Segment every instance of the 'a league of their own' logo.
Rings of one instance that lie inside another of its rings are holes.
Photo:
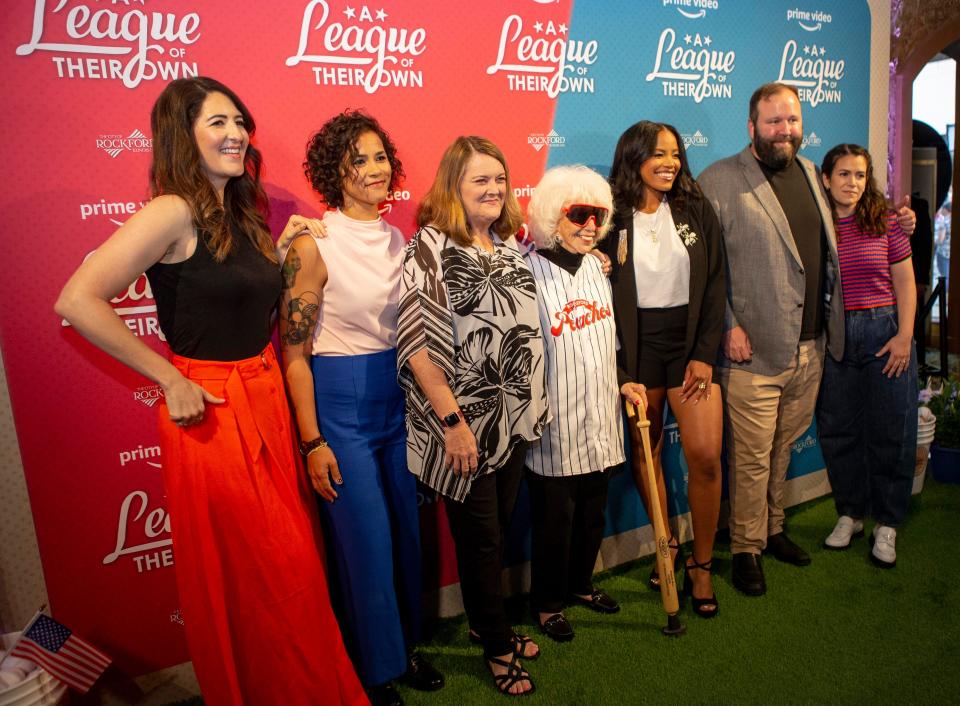
[[[294,67],[302,63],[310,64],[316,85],[339,86],[359,86],[370,95],[383,87],[424,88],[424,73],[418,67],[418,59],[427,49],[425,27],[408,28],[395,26],[395,19],[382,8],[371,11],[367,5],[346,4],[332,12],[328,0],[311,0],[305,7],[302,16],[296,53],[285,60],[285,66]]]
[[[16,47],[17,56],[28,56],[36,52],[49,52],[58,78],[119,80],[130,89],[138,87],[142,82],[157,79],[165,82],[179,78],[199,76],[197,62],[187,60],[189,48],[201,37],[199,13],[191,12],[180,16],[160,9],[146,11],[147,0],[132,0],[134,7],[113,4],[107,8],[95,2],[76,2],[60,0],[50,10],[47,0],[35,0],[30,41]],[[144,6],[144,10],[136,9],[136,4]]]
[[[840,103],[842,99],[842,91],[839,85],[845,74],[845,60],[830,59],[826,48],[815,43],[799,45],[797,41],[791,39],[786,42],[782,50],[777,81],[797,88],[800,100],[814,107],[822,103]]]
[[[160,568],[172,566],[174,562],[170,521],[169,515],[163,506],[151,507],[148,494],[145,490],[134,490],[125,497],[121,504],[118,515],[117,531],[113,550],[103,557],[102,564],[107,565],[112,564],[123,556],[130,556],[139,574]]]
[[[167,341],[160,327],[157,315],[157,308],[152,293],[149,281],[145,274],[141,275],[123,291],[110,300],[115,312],[133,334],[139,337],[157,336],[160,341]],[[61,319],[61,327],[67,327],[71,325],[66,319]],[[89,258],[95,251],[91,251],[84,259]]]
[[[696,104],[707,98],[728,99],[733,97],[732,84],[727,80],[735,68],[736,57],[734,50],[724,51],[714,47],[714,39],[709,34],[687,33],[680,38],[674,29],[669,27],[662,30],[658,42],[653,70],[645,76],[647,82],[660,80],[664,96],[684,96],[692,98]]]
[[[570,39],[569,34],[570,30],[566,23],[538,19],[527,27],[520,15],[512,14],[505,19],[501,28],[495,62],[486,68],[487,75],[502,73],[506,74],[508,88],[512,91],[526,91],[546,93],[548,97],[555,98],[561,93],[595,93],[595,82],[589,71],[597,59],[599,48],[597,40]]]

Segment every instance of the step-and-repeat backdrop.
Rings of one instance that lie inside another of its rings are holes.
[[[409,176],[384,205],[385,217],[411,234],[416,203],[427,190],[444,147],[459,134],[484,134],[507,154],[516,193],[525,205],[546,165],[583,162],[605,172],[621,130],[643,117],[673,123],[682,134],[695,172],[746,145],[747,100],[756,86],[771,79],[792,83],[801,93],[805,122],[802,154],[816,161],[836,142],[867,142],[870,13],[864,0],[518,0],[490,3],[457,3],[444,0],[292,0],[276,3],[230,0],[11,0],[3,5],[1,30],[5,112],[0,148],[8,173],[0,199],[4,261],[0,287],[0,341],[53,614],[137,673],[186,660],[155,424],[160,389],[90,346],[56,316],[51,307],[66,278],[110,233],[145,204],[151,149],[149,109],[167,81],[181,76],[210,75],[233,87],[257,118],[275,233],[291,213],[315,214],[322,208],[301,172],[305,142],[328,117],[347,108],[362,108],[377,116],[396,141]],[[442,511],[434,496],[422,495],[427,578],[437,589],[458,581]],[[114,308],[131,332],[159,350],[164,347],[150,288],[143,276],[113,299]],[[627,471],[613,478],[608,530],[612,539],[648,525]],[[668,429],[667,466],[675,492],[674,513],[685,513],[685,467],[675,426]],[[791,477],[823,473],[813,429],[798,442]]]

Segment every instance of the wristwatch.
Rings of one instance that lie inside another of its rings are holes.
[[[315,450],[328,446],[326,439],[325,439],[322,434],[310,441],[301,441],[299,447],[301,454],[305,457]]]
[[[443,428],[452,428],[465,420],[461,411],[458,409],[444,416],[440,416],[440,423]]]

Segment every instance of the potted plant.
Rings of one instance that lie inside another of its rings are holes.
[[[954,377],[950,377],[943,381],[940,391],[931,397],[927,405],[936,417],[936,426],[934,440],[930,456],[929,467],[935,479],[941,482],[960,483],[960,382]]]

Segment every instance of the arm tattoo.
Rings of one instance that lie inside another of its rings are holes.
[[[292,298],[284,304],[286,311],[281,315],[283,324],[281,332],[281,344],[288,346],[301,345],[311,339],[317,320],[317,314],[319,310],[319,297],[315,292],[302,292],[298,297]]]
[[[300,257],[295,247],[291,246],[281,269],[284,289],[290,289],[295,285],[297,273],[302,267]]]

